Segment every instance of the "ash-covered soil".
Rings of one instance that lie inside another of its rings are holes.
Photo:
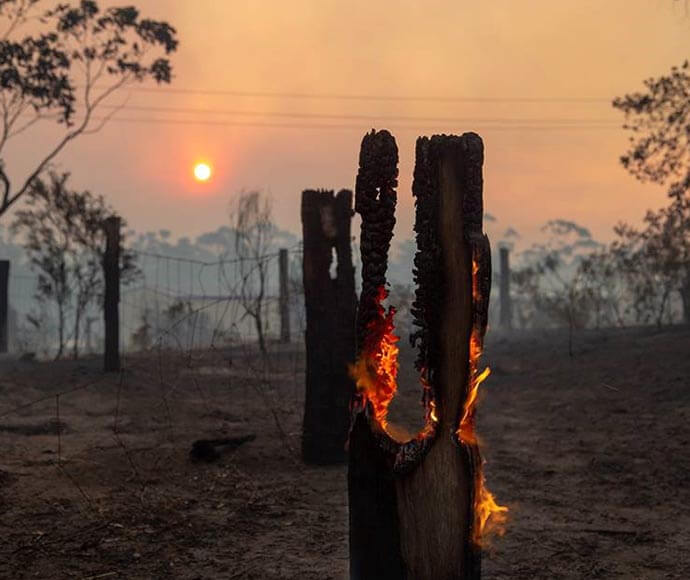
[[[107,377],[99,372],[100,360],[50,363],[0,361],[0,578],[245,579],[343,579],[348,571],[346,468],[305,467],[299,460],[304,357],[298,344],[288,348],[274,346],[266,365],[247,347],[194,353],[192,357],[177,353],[151,353],[128,357],[125,373]],[[511,511],[505,536],[493,540],[485,553],[483,578],[690,578],[690,328],[577,332],[571,357],[566,333],[517,333],[500,337],[489,333],[485,361],[494,371],[484,384],[479,419],[489,487]],[[412,367],[413,352],[404,348],[400,395],[393,416],[410,427],[422,417]],[[188,454],[194,439],[256,434],[256,439],[228,451],[216,463],[192,462]]]

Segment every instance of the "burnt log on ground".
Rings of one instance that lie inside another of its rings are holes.
[[[426,427],[413,438],[401,438],[386,421],[386,409],[394,394],[397,368],[389,359],[395,357],[392,311],[386,312],[380,302],[385,296],[387,253],[393,226],[397,178],[397,146],[387,131],[369,133],[362,142],[355,207],[362,217],[362,247],[363,280],[358,315],[357,393],[354,399],[349,449],[350,577],[359,580],[433,579],[476,579],[480,577],[480,530],[486,518],[479,508],[484,494],[479,452],[474,433],[474,400],[481,377],[477,370],[487,318],[490,277],[490,252],[487,238],[482,232],[482,183],[483,143],[477,134],[420,138],[417,142],[413,191],[416,201],[417,252],[415,260],[416,299],[412,310],[418,329],[410,339],[420,348],[417,362],[426,413]]]
[[[241,436],[212,439],[202,439],[194,441],[190,453],[190,458],[194,461],[203,461],[210,462],[217,461],[225,453],[236,449],[243,444],[249,442],[256,440],[256,434],[249,434]]]
[[[306,313],[306,386],[302,444],[302,454],[305,462],[315,464],[332,464],[346,462],[345,448],[349,426],[349,406],[354,390],[354,384],[348,370],[355,357],[355,326],[356,298],[350,236],[352,209],[352,191],[342,190],[335,196],[333,191],[317,190],[305,190],[302,195],[301,215],[303,226],[303,279]],[[331,276],[335,259],[335,277]]]

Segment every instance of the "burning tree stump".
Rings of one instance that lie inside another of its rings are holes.
[[[416,366],[420,374],[426,418],[425,428],[412,439],[399,438],[386,420],[387,408],[397,388],[397,338],[393,333],[393,309],[384,310],[387,258],[395,218],[398,153],[394,138],[386,131],[368,133],[362,142],[355,206],[362,217],[361,241],[363,278],[358,315],[358,360],[352,371],[357,380],[349,445],[350,562],[351,578],[359,580],[412,579],[476,579],[480,577],[481,532],[489,517],[506,510],[496,505],[484,485],[481,460],[474,430],[474,406],[478,387],[489,371],[477,371],[486,326],[490,285],[490,251],[487,237],[482,232],[482,179],[483,145],[478,135],[420,137],[417,142],[413,192],[416,199],[416,230],[418,248],[415,260],[416,299],[412,310],[418,330],[410,339],[420,347]]]
[[[345,462],[346,456],[345,448],[349,426],[349,404],[354,391],[354,383],[348,372],[348,368],[355,360],[355,323],[356,301],[350,234],[352,212],[352,191],[342,190],[336,195],[331,191],[306,190],[302,196],[303,250],[303,277],[306,311],[306,389],[302,447],[303,458],[307,463],[326,464]],[[331,268],[334,255],[336,260],[335,277],[331,278]]]

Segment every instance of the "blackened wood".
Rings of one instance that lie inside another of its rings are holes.
[[[367,404],[359,394],[355,394],[352,405],[354,412],[349,440],[348,480],[350,577],[357,580],[381,579],[396,580],[406,577],[400,546],[400,529],[394,472],[397,443],[391,440],[370,421],[371,405]],[[362,217],[360,244],[362,263],[362,283],[357,314],[357,332],[358,352],[364,349],[368,326],[379,316],[378,301],[381,287],[385,288],[389,249],[395,223],[395,209],[397,201],[398,152],[395,140],[388,131],[372,131],[363,138],[360,153],[355,195],[355,209]]]
[[[280,320],[280,341],[283,343],[290,343],[290,320],[289,297],[289,285],[288,280],[289,274],[288,249],[279,249],[279,298]]]
[[[8,352],[9,334],[9,282],[10,260],[0,260],[0,353],[4,353]]]
[[[105,284],[104,301],[105,345],[104,352],[104,371],[109,372],[120,371],[119,332],[120,269],[120,235],[121,219],[115,215],[105,220],[104,227],[106,238],[106,246],[103,258],[104,280]]]
[[[397,145],[392,135],[387,130],[373,131],[363,138],[360,150],[359,169],[356,180],[355,211],[366,218],[361,222],[360,247],[362,262],[362,287],[359,300],[357,319],[357,328],[358,348],[361,349],[367,326],[377,316],[379,290],[386,285],[386,273],[388,262],[388,254],[395,224],[395,208],[397,203],[398,153]]]
[[[500,327],[506,329],[512,329],[512,310],[510,292],[510,279],[509,248],[505,247],[500,247],[499,251],[500,261]]]
[[[302,444],[302,454],[305,462],[317,464],[343,463],[346,458],[345,448],[349,426],[349,403],[354,391],[354,385],[348,370],[355,357],[355,322],[356,300],[350,234],[352,211],[352,192],[344,189],[335,196],[333,191],[307,190],[302,193],[303,255],[303,278],[306,313],[306,386]],[[331,278],[332,262],[336,258],[335,276]]]
[[[438,136],[418,139],[413,192],[416,198],[416,225],[418,250],[415,261],[416,296],[413,313],[418,330],[412,340],[420,346],[417,366],[429,382],[427,405],[433,400],[439,420],[436,428],[409,441],[396,441],[376,425],[370,403],[359,405],[355,397],[349,467],[350,545],[351,579],[397,578],[447,580],[477,580],[480,575],[480,549],[470,541],[475,523],[474,505],[475,479],[480,460],[476,447],[459,442],[456,434],[469,384],[469,346],[472,330],[485,328],[490,266],[488,242],[481,232],[483,146],[480,138],[472,133],[461,136]],[[379,173],[361,163],[376,162],[371,133],[361,146],[372,159],[360,155],[360,174],[382,177],[391,174],[387,164],[391,154],[383,154]],[[363,288],[385,284],[385,261],[374,255],[374,267],[363,270]],[[372,220],[382,222],[385,208],[367,201],[367,205],[355,202],[362,215],[363,233]],[[480,264],[479,280],[485,294],[479,299],[473,295],[473,260]],[[382,244],[361,245],[365,264],[365,251],[378,252]],[[359,342],[366,331],[366,323],[358,322]],[[361,309],[368,296],[360,298]],[[388,136],[378,143],[380,149]],[[384,232],[377,233],[384,240]]]
[[[398,580],[407,578],[400,545],[400,527],[395,479],[390,450],[384,445],[379,445],[380,435],[376,437],[364,413],[356,413],[349,438],[350,461],[348,471],[350,578],[354,580]]]

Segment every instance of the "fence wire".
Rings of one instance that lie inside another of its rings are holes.
[[[139,271],[130,284],[122,285],[120,295],[120,350],[124,355],[157,347],[193,350],[258,340],[259,326],[266,340],[275,340],[280,334],[278,251],[248,258],[219,259],[214,261],[200,260],[132,249]],[[56,304],[43,298],[38,292],[39,276],[35,273],[10,275],[9,293],[10,313],[10,351],[17,353],[30,353],[40,359],[52,359],[58,350],[59,338],[59,312]],[[80,314],[79,340],[75,338],[76,313],[73,307],[66,307],[64,314],[64,354],[70,354],[75,350],[81,355],[93,355],[102,351],[104,328],[100,297],[96,297]],[[304,310],[301,286],[301,243],[288,249],[290,326],[297,334],[304,330]]]

